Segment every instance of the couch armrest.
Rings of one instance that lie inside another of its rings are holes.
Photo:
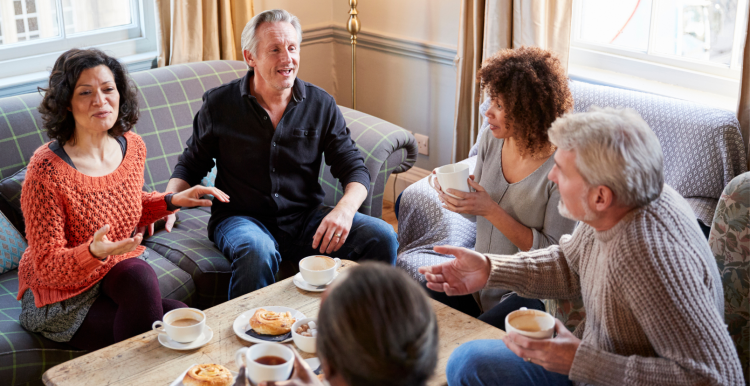
[[[412,134],[400,127],[383,120],[355,110],[339,106],[342,113],[345,118],[352,137],[365,159],[365,163],[369,171],[371,181],[367,196],[358,212],[378,218],[382,217],[382,201],[386,182],[391,173],[401,173],[410,169],[415,163],[418,152],[416,141]],[[339,181],[331,175],[329,166],[324,162],[321,167],[319,181],[325,192],[324,204],[334,206],[343,195],[344,190]]]

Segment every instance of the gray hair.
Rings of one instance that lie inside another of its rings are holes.
[[[318,314],[318,330],[317,347],[318,355],[332,370],[341,375],[348,385],[371,386],[381,385],[398,386],[424,386],[437,365],[438,339],[437,318],[423,289],[402,270],[379,262],[366,262],[345,270],[333,284]]]
[[[264,11],[254,16],[246,25],[241,36],[241,44],[243,51],[247,50],[255,57],[257,53],[258,39],[256,35],[257,28],[263,23],[285,22],[291,24],[296,30],[298,39],[297,43],[301,45],[302,39],[302,31],[300,22],[298,18],[287,11],[282,9],[274,9],[270,10]]]
[[[551,142],[559,148],[568,151],[575,151],[577,169],[589,185],[594,186],[605,185],[613,191],[617,203],[627,206],[645,206],[660,195],[664,184],[662,149],[657,137],[648,125],[636,111],[630,108],[622,109],[592,107],[587,113],[567,114],[553,122],[548,133]]]

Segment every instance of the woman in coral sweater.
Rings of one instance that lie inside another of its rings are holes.
[[[211,201],[199,199],[207,193],[220,200],[228,201],[229,197],[218,189],[198,186],[177,194],[143,192],[146,147],[141,138],[130,131],[139,117],[135,86],[128,80],[126,72],[119,62],[98,50],[72,49],[61,55],[55,63],[40,108],[47,133],[52,141],[38,148],[29,161],[21,198],[29,246],[20,262],[18,299],[23,303],[19,322],[28,330],[38,332],[50,339],[84,349],[95,350],[144,332],[167,311],[187,306],[178,301],[161,298],[156,274],[146,261],[149,251],[141,245],[142,233],[132,235],[137,226],[147,225],[183,206],[211,206]]]

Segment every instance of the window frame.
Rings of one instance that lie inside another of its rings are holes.
[[[158,56],[158,50],[155,0],[131,0],[131,24],[106,28],[67,35],[65,31],[63,16],[62,0],[54,0],[59,10],[56,14],[60,35],[54,37],[34,39],[32,43],[27,41],[23,44],[0,45],[0,80],[0,88],[10,85],[15,85],[39,78],[46,78],[55,61],[60,54],[72,48],[96,47],[111,55],[127,62],[135,60],[144,61],[144,55],[152,59]]]
[[[741,16],[748,14],[748,0],[739,0],[733,36],[732,54],[729,66],[722,64],[654,52],[655,27],[657,22],[658,6],[662,0],[652,0],[648,47],[646,52],[602,43],[593,43],[580,40],[582,0],[574,0],[573,6],[570,53],[570,63],[573,77],[586,78],[586,68],[590,68],[617,73],[694,90],[704,93],[716,94],[735,99],[739,89],[739,81],[741,74],[741,58],[746,28]],[[654,89],[644,91],[654,92]]]

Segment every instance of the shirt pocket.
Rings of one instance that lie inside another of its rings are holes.
[[[305,129],[297,128],[299,129],[294,129],[292,135],[295,138],[302,138],[311,139],[319,137],[320,135],[318,131],[314,129]]]
[[[298,162],[305,164],[313,163],[317,159],[318,159],[321,152],[319,149],[320,136],[320,132],[314,129],[307,129],[299,128],[293,130],[290,147]]]

